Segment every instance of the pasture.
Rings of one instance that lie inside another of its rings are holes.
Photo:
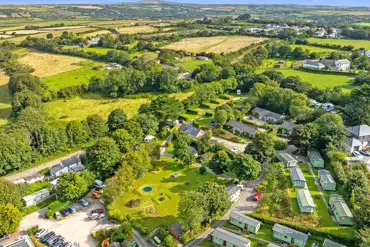
[[[331,39],[313,38],[309,38],[308,41],[312,43],[324,44],[337,45],[347,46],[351,45],[355,47],[355,49],[365,48],[365,49],[369,50],[370,48],[370,41],[368,40],[362,40],[344,39]]]
[[[116,219],[122,220],[126,219],[126,215],[130,215],[132,220],[140,223],[151,231],[158,226],[163,225],[169,225],[177,221],[178,213],[178,205],[180,200],[180,196],[182,192],[195,189],[208,181],[217,181],[221,182],[224,180],[218,180],[216,176],[208,173],[202,176],[199,172],[199,168],[191,167],[182,168],[175,162],[171,159],[165,159],[159,166],[152,171],[143,175],[144,176],[136,180],[132,190],[123,194],[108,207],[110,216]],[[141,202],[130,208],[129,202],[138,198]],[[150,192],[142,192],[143,186],[150,186],[154,189]],[[176,173],[180,174],[176,177],[170,176]]]
[[[311,53],[314,52],[321,54],[327,54],[333,52],[346,53],[350,53],[346,51],[337,50],[339,49],[334,49],[318,47],[307,45],[291,45],[292,49],[294,50],[294,49],[299,47],[305,50],[308,49]]]
[[[68,71],[80,68],[82,66],[77,63],[88,61],[85,59],[76,57],[52,54],[36,52],[28,52],[27,54],[19,58],[19,61],[32,67],[35,69],[34,75],[41,77],[45,77],[54,75]]]
[[[198,60],[194,59],[190,58],[192,59],[186,59],[182,62],[177,65],[186,71],[191,72],[195,70],[197,68],[204,64],[208,64],[212,63],[212,60]]]
[[[223,53],[227,53],[235,51],[248,46],[254,43],[258,43],[263,41],[266,39],[257,37],[237,36],[220,36],[216,37],[209,37],[187,38],[177,42],[162,47],[166,49],[179,50],[183,50],[191,52],[206,52]]]
[[[85,52],[93,52],[99,54],[105,54],[109,51],[113,49],[112,48],[96,47],[84,47],[84,48],[72,46],[63,46],[63,49],[69,48],[67,49],[83,50]]]
[[[128,34],[145,33],[149,33],[157,31],[158,29],[155,28],[147,25],[143,26],[140,26],[124,27],[118,29],[118,32],[121,34]]]
[[[9,114],[11,110],[11,97],[8,91],[8,83],[9,77],[4,74],[3,71],[0,71],[0,126],[1,126],[7,123],[7,121]]]

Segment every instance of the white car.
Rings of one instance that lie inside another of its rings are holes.
[[[233,147],[232,150],[232,152],[238,152],[240,150],[236,147]]]
[[[38,230],[37,230],[35,234],[35,237],[38,238],[39,238],[47,232],[47,230],[42,228]]]

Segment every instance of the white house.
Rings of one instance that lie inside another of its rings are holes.
[[[55,178],[59,177],[60,176],[64,173],[69,172],[80,172],[86,169],[86,168],[82,163],[80,157],[77,155],[65,160],[61,160],[60,164],[54,166],[50,168],[50,175]]]
[[[362,149],[370,144],[370,126],[366,125],[359,125],[355,126],[351,126],[346,129],[350,132],[350,137],[348,141],[347,147],[347,151],[351,152],[356,151],[362,150]]]
[[[209,58],[205,56],[197,56],[196,59],[199,60],[209,60]]]
[[[325,29],[321,28],[322,29],[318,29],[314,34],[314,38],[315,37],[321,38],[324,37],[326,33]]]
[[[330,67],[334,70],[337,71],[346,71],[350,70],[351,64],[351,63],[348,59],[334,60],[325,59],[321,60],[321,64],[322,62],[325,66]]]
[[[325,65],[321,63],[317,60],[306,60],[302,62],[302,66],[306,68],[320,69],[324,69],[325,67]]]
[[[239,186],[235,185],[231,185],[226,188],[229,195],[229,197],[230,201],[234,202],[235,201],[240,197],[241,189]]]
[[[367,55],[365,56],[370,57],[370,50],[364,51],[366,50],[358,50],[358,51],[362,56]]]
[[[15,184],[27,183],[29,184],[37,182],[43,181],[45,180],[45,176],[41,174],[33,174],[35,175],[28,176],[20,179],[13,182]]]
[[[42,189],[30,195],[23,197],[22,199],[26,207],[27,207],[38,204],[39,203],[49,198],[50,196],[50,191],[46,189]]]

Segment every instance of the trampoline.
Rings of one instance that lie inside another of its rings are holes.
[[[151,186],[145,186],[142,188],[142,192],[147,192],[145,193],[152,192],[153,191],[153,187]]]

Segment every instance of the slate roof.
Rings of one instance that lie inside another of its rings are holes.
[[[270,119],[279,120],[284,118],[284,115],[279,114],[265,109],[258,107],[256,107],[251,111],[258,114],[259,116],[259,118],[265,118]]]
[[[250,245],[250,241],[247,239],[235,234],[225,230],[221,228],[216,228],[212,233],[211,235],[222,239],[237,246],[248,246]]]
[[[255,133],[260,130],[257,127],[245,124],[232,119],[230,119],[227,123],[228,126],[230,126],[239,131],[247,133],[251,135],[255,134]]]
[[[297,199],[302,203],[300,204],[304,207],[316,207],[316,206],[311,195],[308,190],[304,189],[299,189],[301,190],[297,190]]]
[[[318,175],[319,179],[323,181],[323,183],[335,183],[335,181],[329,171],[321,169],[321,170],[318,171]]]
[[[18,239],[13,242],[12,242],[8,244],[4,245],[4,247],[35,247],[35,246],[29,238],[28,236],[22,236],[21,238],[23,239]]]
[[[300,168],[298,167],[291,167],[290,170],[290,175],[294,181],[302,181],[306,182],[306,180]]]
[[[370,126],[366,125],[359,125],[355,126],[351,126],[346,129],[351,132],[354,136],[359,137],[366,136],[370,136]]]
[[[308,237],[308,235],[290,228],[280,224],[276,223],[273,227],[273,231],[280,233],[284,235],[288,235],[294,237],[292,238],[298,239],[303,241],[307,241]]]
[[[28,201],[33,200],[33,199],[38,197],[39,196],[46,194],[50,194],[49,190],[44,188],[45,189],[42,189],[38,191],[35,192],[35,193],[25,196],[22,198],[24,201]]]
[[[318,161],[323,161],[323,159],[318,151],[313,149],[309,149],[311,150],[308,150],[307,156],[308,156],[311,162]]]
[[[329,239],[325,239],[323,245],[323,247],[347,247],[343,245],[333,241]]]
[[[175,232],[179,235],[182,235],[183,234],[183,230],[180,223],[179,222],[175,222],[175,223],[169,226],[169,229],[173,230]]]
[[[196,138],[201,132],[201,129],[195,128],[194,126],[186,124],[182,124],[179,129],[180,132],[187,132],[192,138]]]
[[[81,161],[80,157],[77,155],[73,156],[70,158],[65,160],[61,160],[63,161],[61,162],[63,166],[69,166],[75,164],[82,162]]]
[[[250,225],[256,227],[260,224],[261,224],[261,222],[255,219],[245,215],[238,212],[234,212],[234,211],[230,213],[230,217],[231,217],[238,220],[239,221],[248,224],[246,225]]]
[[[302,64],[307,64],[312,66],[316,66],[320,67],[325,65],[321,63],[317,60],[305,60],[307,61],[303,61]]]
[[[234,185],[231,185],[226,188],[226,189],[230,196],[236,193],[241,190],[238,186]]]
[[[348,141],[348,146],[351,147],[357,147],[362,146],[362,142],[359,140],[355,138],[349,138]]]
[[[278,156],[285,160],[286,161],[288,161],[297,160],[289,154],[285,152],[278,152]]]
[[[296,124],[290,122],[284,121],[281,126],[288,130],[289,131],[293,131],[294,127],[296,127]]]
[[[343,197],[337,194],[332,194],[329,201],[330,205],[337,210],[339,217],[353,217],[353,215],[348,206],[344,200]]]

